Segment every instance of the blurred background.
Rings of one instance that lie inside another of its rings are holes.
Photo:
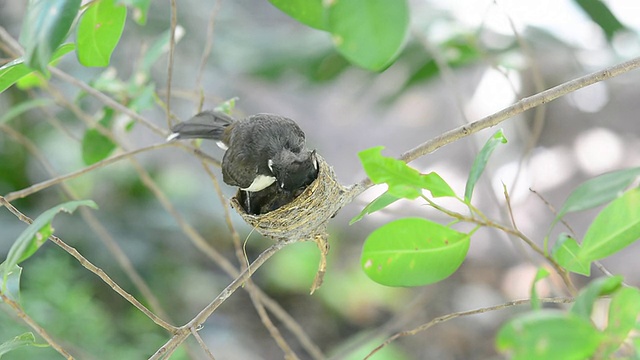
[[[396,62],[380,74],[353,67],[334,49],[329,35],[302,25],[263,0],[212,1],[184,0],[177,2],[178,33],[171,86],[171,112],[184,121],[197,112],[202,86],[205,109],[238,97],[233,114],[239,118],[261,112],[276,113],[295,119],[306,133],[307,142],[331,164],[343,185],[359,182],[365,176],[356,153],[369,147],[385,145],[383,154],[394,157],[443,132],[481,118],[537,92],[640,55],[640,4],[632,0],[607,0],[596,15],[585,12],[585,1],[411,1],[411,27],[408,43]],[[440,283],[418,288],[388,288],[370,281],[360,269],[359,256],[365,237],[378,226],[403,216],[421,216],[447,225],[450,219],[419,202],[401,201],[350,226],[348,222],[385,188],[372,187],[330,221],[330,253],[325,283],[313,296],[308,294],[320,259],[315,243],[293,244],[274,256],[252,277],[258,286],[292,316],[328,359],[360,359],[394,332],[410,329],[439,316],[528,297],[532,279],[542,260],[517,241],[496,231],[481,230],[474,235],[467,260],[455,274]],[[64,182],[78,198],[95,200],[100,209],[60,215],[53,222],[57,234],[145,304],[159,305],[174,325],[186,324],[232,280],[216,262],[196,248],[163,202],[164,198],[213,247],[239,268],[222,204],[211,179],[195,155],[175,145],[144,152],[134,157],[162,195],[152,190],[138,168],[126,159]],[[540,244],[555,214],[534,191],[557,209],[578,183],[607,171],[640,165],[640,122],[638,108],[640,73],[636,71],[588,87],[500,124],[510,142],[496,150],[475,194],[475,205],[495,220],[509,225],[502,187],[503,182],[509,190],[518,229]],[[80,359],[146,359],[169,338],[167,334],[61,249],[48,243],[23,265],[22,302],[28,314]],[[3,196],[57,176],[84,168],[81,140],[87,127],[67,106],[51,106],[44,110],[32,110],[0,126],[0,192]],[[450,320],[416,335],[401,338],[376,355],[376,359],[500,359],[494,348],[495,329],[522,307]],[[283,354],[262,324],[245,290],[237,292],[206,322],[200,334],[217,359],[279,359]],[[146,53],[170,27],[170,2],[152,2],[144,27],[129,19],[109,68],[85,68],[71,55],[64,57],[57,67],[116,98],[107,86],[132,80]],[[422,172],[436,171],[461,195],[475,154],[495,129],[489,129],[449,145],[410,164]],[[149,86],[159,97],[140,114],[166,130],[166,114],[158,102],[166,100],[168,55],[162,54],[150,69]],[[71,197],[60,184],[11,203],[31,218]],[[163,142],[164,138],[139,125],[125,132],[129,119],[119,114],[114,127],[118,142],[130,150]],[[602,262],[607,268],[637,287],[640,280],[637,245]],[[50,87],[88,114],[96,114],[103,105],[79,89],[54,77]],[[0,0],[0,25],[18,39],[27,2]],[[5,209],[0,209],[0,257],[4,255],[26,226]],[[247,258],[253,259],[271,244],[232,213],[232,222],[246,244]],[[2,113],[29,98],[52,98],[51,91],[21,90],[14,86],[0,95]],[[0,343],[29,330],[10,310],[0,306]],[[7,354],[8,359],[60,358],[52,349],[30,347]],[[580,238],[596,214],[597,210],[570,215],[567,220]],[[278,319],[273,320],[301,359],[313,359]],[[172,358],[206,358],[192,338]],[[125,257],[158,301],[150,300],[131,279]],[[553,278],[540,286],[543,297],[563,295]],[[223,151],[204,141],[201,150],[219,160]],[[199,77],[203,51],[209,43],[212,50]],[[227,200],[236,189],[219,184]],[[1,64],[12,59],[1,49]],[[578,285],[589,279],[576,277]],[[218,167],[212,170],[221,181]]]

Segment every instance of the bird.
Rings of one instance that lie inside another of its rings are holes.
[[[261,191],[274,184],[286,195],[279,195],[284,199],[289,199],[289,194],[298,193],[317,178],[318,164],[315,150],[308,149],[305,144],[305,134],[294,120],[279,115],[262,113],[238,120],[223,112],[208,110],[197,114],[190,119],[173,126],[167,140],[200,138],[214,140],[225,152],[222,162],[223,181],[227,184],[248,192]],[[250,201],[253,195],[245,198]],[[252,208],[247,203],[247,209]]]

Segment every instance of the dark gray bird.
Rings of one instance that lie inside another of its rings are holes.
[[[223,112],[205,111],[190,119],[174,126],[168,140],[198,138],[215,140],[221,148],[226,149],[222,163],[223,182],[249,192],[261,191],[275,182],[281,190],[292,193],[310,184],[317,178],[318,168],[315,152],[305,148],[305,134],[293,120],[282,116],[271,114],[257,114],[241,120],[236,120]]]

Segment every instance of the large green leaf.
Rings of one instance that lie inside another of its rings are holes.
[[[324,18],[324,9],[322,4],[322,0],[269,0],[269,2],[279,9],[293,18],[308,26],[321,30],[326,30]]]
[[[388,192],[397,197],[402,198],[415,199],[421,195],[423,189],[429,190],[433,197],[455,197],[455,194],[448,184],[436,173],[422,174],[409,166],[405,162],[389,157],[385,157],[381,155],[382,146],[361,151],[358,155],[367,174],[374,183],[379,184],[386,183],[389,187]]]
[[[27,13],[24,19],[20,37],[20,41],[25,49],[25,64],[30,68],[45,73],[49,72],[45,69],[52,59],[55,50],[60,46],[67,36],[80,7],[81,0],[30,0],[28,4]]]
[[[640,188],[634,188],[612,202],[600,212],[589,227],[585,234],[579,254],[580,259],[591,261],[601,259],[611,255],[619,251],[640,238]]]
[[[499,331],[496,338],[496,346],[499,351],[508,353],[512,360],[554,359],[571,360],[580,360],[587,359],[594,354],[600,344],[603,337],[590,321],[571,313],[566,313],[555,310],[542,310],[528,313],[513,319],[503,326]]]
[[[340,53],[353,63],[364,68],[375,71],[383,70],[393,62],[402,50],[408,33],[409,23],[409,7],[406,0],[337,0],[326,2],[327,30],[331,33],[335,45]]]
[[[70,213],[80,206],[88,206],[97,209],[97,205],[92,200],[83,200],[81,201],[73,201],[64,203],[56,206],[44,212],[34,220],[32,224],[25,229],[11,247],[3,264],[2,272],[0,274],[3,280],[3,287],[2,292],[6,291],[7,282],[10,272],[14,270],[16,265],[25,260],[35,253],[38,249],[48,238],[53,232],[51,222],[55,215],[61,211]]]
[[[456,231],[448,227],[420,218],[406,218],[391,222],[377,229],[371,233],[365,242],[361,258],[361,264],[365,273],[374,281],[387,286],[419,286],[434,283],[445,279],[459,268],[466,256],[470,243],[470,235]]]
[[[506,143],[507,139],[504,137],[502,129],[500,129],[490,138],[487,141],[476,157],[472,166],[465,188],[465,202],[471,202],[471,200],[474,188],[477,182],[484,170],[491,155],[497,146],[502,143]]]
[[[33,72],[33,69],[29,68],[24,62],[24,58],[18,58],[0,67],[0,93],[1,93],[22,78],[27,75]],[[51,63],[53,63],[65,54],[75,49],[75,44],[64,44],[53,53]]]
[[[126,18],[127,10],[124,5],[116,5],[115,0],[101,0],[93,3],[83,14],[78,26],[77,35],[77,42],[78,48],[77,53],[80,63],[86,66],[104,67],[109,65],[111,55],[118,43],[123,31]]]

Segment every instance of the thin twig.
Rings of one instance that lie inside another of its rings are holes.
[[[212,360],[215,360],[215,358],[210,350],[207,345],[206,345],[196,329],[192,328],[191,329],[191,333],[204,351],[208,358]]]
[[[515,306],[530,303],[531,299],[521,299],[512,301],[497,305],[470,310],[452,313],[435,318],[432,320],[413,329],[399,332],[390,337],[384,342],[369,353],[364,359],[365,360],[370,358],[378,351],[392,342],[401,337],[415,335],[420,332],[424,331],[436,325],[459,317],[480,314],[492,311],[501,310]],[[560,304],[573,302],[574,298],[541,298],[540,301],[544,303],[555,303]]]
[[[128,158],[134,155],[144,152],[168,146],[168,143],[159,143],[156,144],[130,151],[116,155],[73,172],[53,178],[40,182],[18,191],[11,192],[5,195],[5,198],[9,201],[11,201],[28,196],[52,186],[77,177],[92,171],[114,163],[125,158]]]
[[[247,279],[245,288],[249,294],[252,302],[263,324],[273,338],[284,353],[286,359],[299,359],[294,352],[275,325],[274,325],[266,311],[260,295],[257,290],[258,288],[251,279]],[[203,167],[211,179],[222,206],[226,223],[232,236],[237,259],[241,265],[241,270],[246,270],[245,255],[240,237],[232,222],[228,204],[223,194],[219,183],[216,176],[206,164],[202,162]]]
[[[104,271],[93,264],[82,255],[74,248],[63,241],[55,235],[51,235],[49,239],[76,259],[85,268],[99,277],[117,293],[137,308],[151,319],[155,323],[172,333],[178,329],[157,316],[148,309],[130,294],[123,289],[104,272]],[[22,213],[8,201],[4,197],[0,196],[0,204],[4,206],[8,209],[22,221],[28,224],[34,223],[32,219]]]
[[[178,329],[172,337],[149,358],[151,360],[157,360],[169,357],[177,348],[191,333],[191,328],[198,329],[213,313],[219,306],[237,290],[245,284],[246,280],[272,256],[284,247],[293,242],[277,242],[261,253],[258,258],[243,271],[208,305],[188,323]]]
[[[19,304],[4,294],[0,290],[0,299],[6,304],[10,306],[19,318],[20,318],[30,327],[41,337],[54,349],[61,355],[67,359],[74,359],[71,355],[56,342],[53,339],[53,338],[28,315],[27,315]]]
[[[167,75],[166,97],[167,129],[171,128],[171,106],[170,108],[171,100],[171,87],[173,72],[174,61],[175,41],[175,34],[177,23],[177,8],[175,0],[170,0],[171,16],[169,50],[168,58]]]
[[[83,207],[79,209],[83,219],[107,247],[125,273],[150,304],[151,307],[160,317],[169,319],[168,315],[161,306],[159,301],[155,296],[147,284],[137,271],[122,249],[101,222],[96,217],[93,212]],[[4,124],[0,124],[0,129],[7,133],[26,148],[40,163],[50,177],[54,178],[58,176],[51,164],[33,142],[23,135]],[[72,188],[62,182],[61,187],[63,192],[71,199],[76,200],[80,199]]]

